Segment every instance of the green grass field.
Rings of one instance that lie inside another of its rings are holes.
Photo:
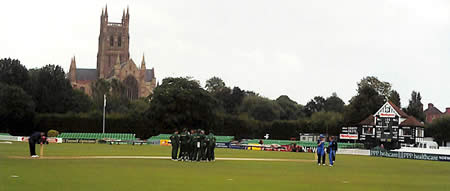
[[[320,166],[313,162],[236,161],[223,161],[219,160],[210,163],[180,162],[158,159],[13,159],[8,156],[28,156],[28,145],[23,143],[0,144],[0,191],[31,190],[56,190],[60,191],[81,190],[109,190],[120,191],[143,190],[209,190],[329,190],[450,190],[450,163],[413,160],[381,158],[361,156],[337,155],[337,164],[333,168]],[[45,148],[45,156],[169,156],[170,147],[145,145],[141,146],[120,145],[82,144],[52,144]],[[313,154],[307,153],[295,153],[216,149],[216,157],[251,158],[298,159],[314,160]]]

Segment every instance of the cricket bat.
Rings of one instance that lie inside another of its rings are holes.
[[[318,157],[316,152],[313,152],[314,157],[317,162],[318,158]]]
[[[44,155],[44,144],[41,143],[40,146],[40,157],[43,157]]]

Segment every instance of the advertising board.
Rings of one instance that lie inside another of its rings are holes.
[[[371,150],[370,152],[370,156],[381,157],[395,158],[404,159],[426,160],[435,161],[446,161],[450,162],[450,157],[449,155],[429,154],[421,153],[401,152],[384,151],[378,150]]]

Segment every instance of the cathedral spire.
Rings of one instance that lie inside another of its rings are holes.
[[[105,10],[105,16],[108,17],[108,14],[107,5],[106,3]]]
[[[76,62],[75,57],[74,55],[71,60],[71,63],[70,68],[74,68],[75,70],[76,66]]]
[[[129,8],[127,4],[126,16],[127,20],[129,17]]]
[[[141,65],[141,70],[146,70],[145,57],[143,53],[143,55]]]
[[[71,82],[75,82],[76,80],[76,63],[75,56],[71,58],[71,62],[69,72],[69,79]]]

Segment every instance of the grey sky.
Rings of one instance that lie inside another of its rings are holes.
[[[107,3],[110,21],[120,21],[123,9],[130,7],[130,57],[139,65],[144,52],[148,68],[154,67],[159,81],[168,76],[191,76],[203,82],[213,76],[221,77],[228,86],[237,86],[247,90],[252,90],[272,99],[284,94],[303,104],[316,95],[327,97],[336,92],[346,103],[356,92],[356,83],[365,76],[374,75],[393,84],[393,88],[401,94],[403,108],[407,105],[412,90],[421,91],[424,105],[431,101],[442,110],[450,105],[450,84],[449,80],[450,63],[450,1],[438,0],[308,0],[227,0],[151,1],[147,0],[113,1],[50,1],[46,0],[34,1],[0,1],[0,21],[2,28],[0,32],[0,57],[18,58],[28,68],[40,67],[49,64],[57,64],[68,70],[71,57],[76,55],[77,67],[95,68],[101,10]]]

